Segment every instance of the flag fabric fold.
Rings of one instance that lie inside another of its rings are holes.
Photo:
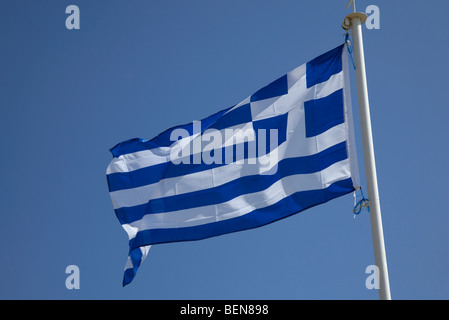
[[[114,156],[106,171],[109,190],[116,215],[129,237],[129,253],[122,285],[130,283],[135,276],[151,245],[179,241],[198,240],[229,233],[259,227],[287,217],[353,191],[359,186],[358,170],[354,136],[349,84],[347,48],[344,44],[306,63],[269,84],[235,106],[218,112],[202,120],[168,129],[151,140],[133,139],[121,142],[110,150]]]

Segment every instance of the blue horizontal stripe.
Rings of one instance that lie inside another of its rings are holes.
[[[193,135],[193,122],[187,124],[175,126],[166,130],[150,140],[140,139],[142,138],[136,138],[124,141],[118,144],[112,148],[110,150],[114,157],[118,157],[122,155],[141,151],[148,150],[160,147],[166,147],[171,146],[174,142],[170,138],[172,132],[177,129],[183,129],[187,131],[189,135]],[[203,131],[210,127],[217,121],[233,107],[231,107],[220,111],[208,117],[201,120],[202,131]],[[247,121],[247,118],[243,119]]]
[[[230,233],[259,227],[287,217],[312,207],[349,193],[355,191],[351,177],[334,183],[327,188],[319,190],[303,191],[295,193],[270,206],[255,210],[240,217],[198,226],[181,228],[163,229],[155,229],[145,230],[137,233],[136,237],[130,240],[130,251],[141,246],[163,243],[181,241],[198,240]]]
[[[342,71],[342,52],[344,44],[334,49],[327,52],[317,57],[306,64],[306,71],[307,89],[315,85],[326,81],[333,75],[338,73]]]
[[[251,109],[250,104],[246,104],[228,112],[219,118],[210,125],[207,129],[213,129],[220,130],[241,124],[251,122],[252,120]],[[203,126],[203,121],[202,124]],[[204,131],[206,130],[201,130]]]
[[[124,154],[146,150],[150,148],[147,141],[143,139],[139,138],[133,138],[119,143],[112,148],[111,147],[110,151],[115,159],[116,158]]]
[[[298,174],[305,174],[319,172],[333,164],[343,160],[347,159],[346,142],[342,142],[314,155],[302,157],[284,159],[279,162],[276,173],[272,175],[254,175],[242,177],[216,187],[198,191],[156,199],[152,199],[148,203],[132,207],[126,207],[115,210],[119,221],[123,224],[132,222],[141,219],[145,214],[169,212],[220,203],[228,201],[243,194],[251,193],[261,191],[266,189],[277,181],[287,176]]]

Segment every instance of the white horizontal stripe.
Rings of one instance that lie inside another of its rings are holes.
[[[132,153],[119,156],[118,158],[114,158],[109,165],[107,169],[106,174],[121,172],[128,172],[136,170],[145,167],[167,162],[170,152],[171,147],[162,147],[156,148],[150,150],[146,150]]]
[[[274,152],[279,156],[275,156],[271,153],[264,158],[272,157],[271,161],[266,161],[262,158],[258,158],[258,163],[267,163],[267,165],[252,164],[244,163],[245,164],[233,163],[212,169],[194,173],[178,177],[164,179],[156,183],[140,187],[115,191],[110,193],[114,209],[118,209],[122,207],[130,207],[140,205],[146,203],[150,200],[170,196],[192,192],[219,186],[238,178],[256,174],[263,174],[278,164],[281,159],[312,155],[320,152],[334,145],[345,141],[345,124],[341,124],[317,136],[310,139],[301,138],[297,139],[291,139],[291,142],[281,144]]]
[[[340,162],[336,163],[320,172],[309,174],[301,174],[284,177],[276,182],[265,190],[249,194],[245,194],[223,203],[170,212],[155,214],[147,214],[142,219],[123,226],[131,239],[137,234],[136,230],[140,231],[159,228],[178,228],[196,226],[206,224],[238,217],[253,211],[273,204],[297,192],[311,190],[318,190],[323,189],[335,182],[350,177],[349,164],[348,158]]]
[[[255,141],[255,134],[252,122],[248,122],[243,124],[232,127],[227,128],[219,131],[221,136],[224,140],[220,147],[227,147],[233,145],[242,143],[246,141]],[[211,141],[211,135],[214,135],[210,131],[206,130],[200,139],[204,141]]]
[[[306,77],[307,68],[307,64],[306,63],[302,65],[291,71],[287,74],[288,88],[289,90],[296,84],[300,81],[305,81]]]
[[[252,119],[253,121],[260,120],[273,117],[288,112],[288,110],[282,113],[277,113],[275,109],[275,104],[278,100],[282,99],[285,100],[286,98],[284,97],[290,97],[290,92],[288,95],[280,96],[262,100],[254,102],[251,102],[251,111]],[[295,107],[292,105],[290,105],[290,107]]]

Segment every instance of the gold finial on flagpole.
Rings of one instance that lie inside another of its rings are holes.
[[[360,19],[362,25],[367,19],[367,15],[361,12],[357,12],[356,9],[355,4],[355,0],[351,0],[347,3],[346,8],[347,10],[351,4],[352,2],[353,9],[353,13],[350,14],[346,16],[341,26],[342,26],[343,29],[347,31],[351,29],[351,18],[356,18]]]

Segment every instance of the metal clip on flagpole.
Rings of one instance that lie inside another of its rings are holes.
[[[381,300],[390,300],[391,298],[386,257],[380,206],[373,143],[370,115],[366,75],[362,33],[362,24],[366,21],[367,17],[364,13],[356,12],[355,5],[355,0],[350,0],[347,6],[347,9],[352,2],[354,12],[346,16],[342,24],[343,29],[347,30],[352,29],[354,56],[356,68],[356,74],[358,97],[364,156],[369,203],[372,234],[375,258],[375,262],[379,271],[379,296]]]

